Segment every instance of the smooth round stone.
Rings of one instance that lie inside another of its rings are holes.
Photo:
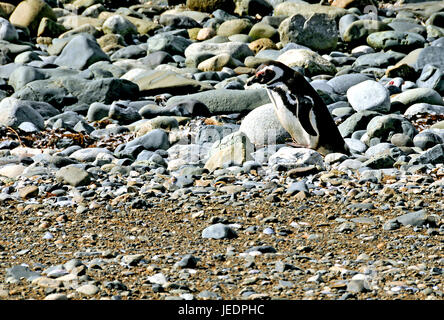
[[[428,64],[423,69],[420,76],[416,82],[417,86],[420,87],[430,88],[435,90],[442,95],[444,94],[444,71],[432,65]]]
[[[249,35],[253,41],[258,39],[265,38],[277,40],[279,39],[279,35],[277,30],[275,28],[268,24],[264,23],[256,23],[252,28],[249,33]]]
[[[379,116],[374,118],[368,123],[367,128],[367,134],[370,139],[375,137],[384,140],[388,139],[390,133],[402,133],[407,135],[412,138],[417,134],[417,129],[407,119],[400,115],[394,114],[389,114],[391,115]]]
[[[413,89],[407,90],[392,98],[392,103],[397,102],[402,104],[407,107],[417,103],[426,103],[434,105],[444,105],[444,102],[442,98],[439,93],[432,89],[428,88],[417,88]]]
[[[228,39],[229,41],[234,42],[249,43],[253,40],[252,39],[249,35],[243,34],[235,34],[228,37]]]
[[[442,144],[444,142],[443,141],[440,136],[432,132],[425,132],[423,131],[415,136],[413,139],[413,143],[415,147],[418,147],[423,150],[426,150],[433,147],[438,144]]]
[[[339,108],[335,108],[331,113],[333,116],[341,118],[345,118],[355,113],[355,110],[353,108],[349,107],[343,107]]]
[[[125,37],[126,36],[130,34],[137,34],[137,27],[131,22],[123,16],[119,15],[113,15],[108,18],[107,18],[103,24],[102,29],[105,34],[109,33],[118,34],[119,34]]]
[[[349,138],[345,138],[344,140],[352,153],[364,153],[367,149],[368,148],[362,141],[355,139]]]
[[[221,223],[217,223],[206,228],[202,231],[202,236],[203,238],[216,239],[229,239],[236,238],[237,234],[232,228],[227,225]]]
[[[355,74],[346,74],[334,77],[326,83],[331,86],[336,93],[341,94],[346,94],[347,90],[351,87],[367,80],[370,80],[370,77],[366,76],[366,75],[354,73]]]
[[[444,115],[444,106],[438,105],[433,105],[425,103],[418,103],[413,105],[412,105],[404,112],[404,116],[410,117],[418,115],[418,116],[423,115]]]
[[[395,146],[390,143],[380,143],[376,145],[369,147],[365,153],[365,156],[370,157],[375,156],[388,150],[389,150]]]
[[[288,133],[282,126],[277,118],[273,104],[267,104],[257,108],[252,111],[243,119],[239,130],[245,133],[253,144],[263,146],[261,145],[277,144],[285,142],[286,139],[290,137]]]
[[[350,104],[356,111],[367,111],[388,112],[391,108],[389,91],[383,86],[377,82],[373,80],[367,80],[351,87],[347,91],[347,97]]]
[[[338,166],[338,170],[344,171],[349,170],[356,170],[362,167],[362,162],[358,160],[350,159],[348,159],[344,161]]]
[[[375,49],[391,50],[404,51],[410,51],[419,47],[423,47],[425,40],[421,35],[414,33],[410,32],[388,31],[384,31],[380,32],[376,32],[371,34],[367,37],[367,43]]]
[[[100,291],[98,287],[94,285],[88,284],[80,286],[76,290],[77,292],[88,296],[97,294]]]
[[[367,38],[370,35],[374,33],[386,30],[390,30],[390,28],[383,22],[375,20],[365,20],[361,20],[355,21],[348,25],[346,28],[341,34],[342,39],[346,42],[357,43],[361,42]]]
[[[285,64],[290,67],[299,67],[304,68],[306,75],[310,77],[321,74],[327,74],[334,75],[337,71],[335,66],[332,63],[325,59],[317,53],[313,51],[304,49],[292,49],[283,53],[278,57],[277,61],[281,62]]]
[[[16,28],[6,19],[2,17],[0,19],[0,40],[8,41],[9,42],[13,42],[17,40],[18,38],[18,34]]]
[[[219,35],[228,37],[235,34],[248,34],[248,33],[252,27],[252,23],[249,20],[245,19],[234,19],[223,22],[219,27],[217,33]]]
[[[408,147],[413,146],[413,142],[411,138],[407,135],[400,133],[396,133],[391,137],[390,142],[394,145],[398,147]]]

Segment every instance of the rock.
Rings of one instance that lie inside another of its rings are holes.
[[[287,170],[295,168],[314,166],[318,168],[324,168],[324,163],[323,158],[321,154],[311,149],[299,148],[285,147],[281,148],[269,158],[268,162],[270,166],[277,167],[281,167]]]
[[[279,31],[281,42],[285,44],[289,42],[292,42],[304,45],[314,50],[322,50],[326,51],[335,49],[338,38],[338,32],[335,20],[325,14],[314,13],[314,14],[307,18],[300,14],[296,14],[291,16],[282,22],[279,27]]]
[[[163,93],[170,93],[179,94],[192,93],[212,89],[211,86],[202,82],[186,78],[172,71],[150,70],[149,71],[145,71],[133,79],[130,80],[138,85],[140,91],[146,95],[153,95]]]
[[[229,125],[220,126],[218,125],[208,125],[201,128],[198,132],[196,136],[196,143],[200,145],[207,143],[213,143],[217,141],[230,134],[239,130],[239,126]]]
[[[170,107],[178,104],[185,100],[192,99],[199,101],[206,105],[210,114],[223,114],[236,113],[250,111],[264,104],[271,103],[265,89],[238,90],[218,89],[188,95],[186,96],[174,96],[167,101],[166,107]]]
[[[444,92],[444,69],[440,69],[432,65],[428,64],[424,66],[424,67],[419,78],[417,79],[416,84],[420,87],[428,88],[433,89],[443,96]]]
[[[358,57],[355,61],[352,66],[353,69],[359,71],[372,67],[379,68],[385,68],[390,65],[394,65],[400,60],[405,57],[405,54],[390,50],[386,52],[380,52],[365,54]]]
[[[346,290],[349,292],[354,293],[366,292],[371,290],[369,285],[367,281],[363,279],[352,279],[352,280],[348,282]]]
[[[339,125],[338,128],[343,138],[351,136],[352,133],[358,130],[366,129],[368,124],[372,118],[381,114],[373,111],[361,111],[363,112],[358,112],[352,115]]]
[[[428,88],[413,88],[415,89],[410,89],[403,92],[397,95],[392,98],[392,103],[397,103],[405,106],[405,109],[414,104],[421,103],[426,103],[434,105],[444,105],[444,102],[442,98],[439,93],[432,89]]]
[[[371,34],[367,37],[367,44],[376,49],[393,50],[403,52],[408,52],[419,47],[423,47],[425,40],[421,35],[414,33],[410,32],[390,31],[383,31],[379,32],[375,32]]]
[[[259,52],[263,50],[272,49],[277,49],[277,47],[275,43],[271,40],[267,38],[261,38],[251,42],[248,46],[253,52],[257,54]],[[265,62],[265,60],[260,62],[256,58],[252,57],[247,57],[244,62],[247,67],[257,68],[262,62]]]
[[[20,2],[10,16],[9,20],[13,25],[22,27],[30,30],[31,34],[35,35],[37,31],[39,25],[42,18],[46,17],[54,21],[58,20],[52,9],[45,1],[41,0],[26,0]]]
[[[259,15],[263,17],[270,15],[273,11],[273,6],[265,0],[240,0],[235,1],[235,7],[236,5],[234,12],[241,16],[247,15],[252,16]]]
[[[186,3],[187,8],[188,8],[195,11],[206,12],[210,13],[218,9],[221,9],[227,12],[233,12],[234,8],[235,8],[234,1],[230,0],[226,1],[222,0],[187,0]]]
[[[36,279],[41,277],[40,273],[33,271],[30,270],[29,267],[21,265],[16,265],[18,266],[13,266],[10,268],[6,269],[6,277],[12,277],[13,279],[20,280],[23,278],[30,282]]]
[[[175,117],[161,116],[157,116],[157,117],[145,122],[138,127],[136,127],[135,132],[136,130],[138,136],[144,135],[145,134],[155,129],[161,129],[170,131],[171,129],[176,128],[179,126],[178,122]]]
[[[427,214],[426,210],[419,210],[421,211],[412,212],[402,215],[393,219],[389,220],[389,223],[397,222],[405,226],[409,225],[414,226],[423,226],[427,224],[429,224],[432,226],[436,225],[436,222],[432,216],[427,215]]]
[[[239,130],[247,135],[247,136],[252,143],[257,146],[271,145],[275,144],[284,143],[290,136],[288,132],[284,129],[277,118],[273,104],[267,104],[257,108],[252,111],[243,119]]]
[[[426,150],[435,146],[436,145],[444,143],[441,137],[438,135],[432,132],[422,131],[413,138],[413,142],[414,146],[419,148],[423,150]]]
[[[58,65],[79,70],[83,70],[87,68],[94,63],[100,61],[109,61],[108,55],[104,53],[96,41],[82,34],[74,37],[69,41],[63,49],[60,55],[56,59],[54,63]]]
[[[326,83],[331,86],[336,93],[342,95],[346,94],[347,90],[351,87],[367,80],[372,80],[366,75],[365,75],[357,73],[353,73],[351,74],[347,74],[336,76],[331,79]]]
[[[37,37],[45,37],[56,38],[67,31],[67,29],[62,25],[46,17],[44,17],[40,22],[37,32]]]
[[[141,119],[141,117],[137,109],[133,108],[130,106],[118,103],[112,103],[109,109],[109,113],[108,114],[109,118],[119,121],[119,124],[129,124]]]
[[[231,19],[233,20],[228,20],[223,22],[219,27],[217,31],[217,35],[221,36],[225,36],[228,37],[237,34],[248,34],[248,33],[252,27],[252,23],[247,19]]]
[[[355,85],[351,87],[347,90],[347,98],[351,106],[357,111],[365,111],[388,112],[390,109],[390,95],[388,90],[383,86],[377,82],[372,80],[366,80]]]
[[[342,33],[341,31],[341,37],[345,42],[354,43],[361,43],[365,41],[369,35],[373,34],[373,33],[382,31],[386,30],[390,30],[390,28],[387,24],[380,21],[374,20],[357,20],[348,25]]]
[[[274,41],[279,41],[279,34],[277,30],[273,27],[272,26],[265,23],[258,23],[254,25],[253,25],[248,34],[251,38],[253,40],[255,40],[265,38],[270,39]]]
[[[281,15],[286,16],[290,16],[296,14],[300,14],[307,18],[314,14],[326,14],[328,17],[337,21],[344,15],[348,12],[341,8],[332,7],[328,6],[324,6],[320,4],[315,4],[301,3],[290,1],[286,1],[279,4],[275,7],[274,14],[276,17]]]
[[[34,198],[34,197],[38,196],[39,192],[39,188],[36,186],[28,186],[23,188],[22,188],[18,191],[19,195],[22,199]]]
[[[197,258],[190,254],[187,254],[179,261],[174,264],[175,267],[180,268],[194,268],[197,266],[198,258]]]
[[[151,37],[150,36],[147,42],[148,48],[148,52],[151,53],[158,51],[163,51],[167,52],[172,55],[184,55],[185,50],[191,45],[191,41],[181,36],[177,36],[170,34],[164,34],[160,33],[156,35]]]
[[[230,55],[226,54],[220,54],[205,60],[200,63],[197,67],[200,71],[220,71],[225,67],[231,68],[234,69],[239,66],[244,65],[240,62],[234,60]]]
[[[2,40],[10,42],[14,42],[18,39],[18,35],[17,31],[13,25],[7,20],[3,18],[0,18],[0,40]]]
[[[409,117],[425,115],[444,115],[444,106],[438,105],[434,105],[426,103],[416,103],[407,108],[404,113],[404,116]]]
[[[247,57],[255,54],[249,49],[248,44],[239,42],[209,43],[211,42],[198,42],[192,44],[187,47],[184,53],[188,61],[196,61],[197,57],[205,54],[213,56],[219,54],[228,54],[234,59],[242,61]]]
[[[102,29],[105,34],[109,33],[118,34],[122,35],[124,37],[128,35],[135,34],[137,34],[137,27],[131,22],[123,16],[119,15],[112,15],[104,21],[102,28]]]
[[[104,148],[84,148],[86,149],[82,149],[72,152],[69,157],[78,161],[83,162],[93,162],[99,154],[104,153],[111,154],[111,153],[108,149]]]
[[[29,122],[35,125],[39,129],[44,129],[44,120],[40,114],[26,101],[22,101],[18,99],[10,97],[3,99],[0,103],[0,125],[8,126],[14,128],[18,128],[21,124],[25,122]]]
[[[96,294],[100,291],[98,287],[94,285],[90,284],[87,284],[80,286],[76,289],[76,293],[77,292],[84,295],[91,296]]]
[[[159,149],[167,150],[170,146],[168,139],[168,134],[164,131],[160,129],[154,129],[146,134],[135,139],[131,141],[126,144],[125,149],[140,145],[146,150],[155,151]]]
[[[206,228],[202,231],[202,236],[203,238],[214,239],[229,239],[238,238],[237,234],[233,229],[226,225],[221,223],[217,223]]]
[[[123,79],[109,78],[94,80],[87,80],[77,77],[62,77],[56,79],[40,80],[31,82],[27,84],[21,89],[14,93],[13,97],[23,100],[43,101],[49,103],[59,110],[68,105],[79,103],[91,104],[95,102],[99,102],[107,104],[117,100],[133,99],[139,95],[138,85]]]
[[[370,139],[374,137],[381,139],[381,141],[388,141],[390,134],[401,133],[406,135],[413,139],[413,137],[417,134],[417,130],[407,119],[400,115],[394,114],[380,116],[372,118],[367,126],[367,134]]]
[[[205,164],[205,168],[210,171],[214,171],[215,169],[224,167],[224,165],[228,164],[232,164],[240,166],[245,162],[253,159],[251,155],[253,151],[254,147],[245,134],[241,132],[235,132],[226,136],[221,140],[214,143],[210,150],[208,159]]]
[[[56,179],[70,185],[75,187],[80,186],[87,185],[90,183],[91,179],[89,173],[84,170],[73,165],[69,165],[62,168],[57,171],[55,175]]]
[[[417,51],[415,55],[416,55],[416,61],[414,62],[414,66],[416,70],[421,70],[428,64],[432,65],[444,71],[444,47],[438,46],[431,46]]]
[[[278,61],[283,63],[290,67],[300,67],[305,69],[305,75],[310,77],[321,74],[326,74],[333,75],[336,73],[336,69],[333,64],[322,57],[317,53],[313,51],[304,49],[293,49],[286,51],[280,55],[277,60]]]
[[[436,164],[443,163],[444,161],[444,144],[439,144],[429,149],[423,153],[419,156],[413,159],[408,163],[410,164]]]
[[[391,143],[396,146],[399,147],[408,147],[413,146],[413,142],[412,138],[404,134],[400,133],[396,133],[391,137],[390,142]]]

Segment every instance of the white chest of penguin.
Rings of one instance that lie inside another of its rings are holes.
[[[279,93],[269,89],[266,90],[275,108],[276,114],[278,118],[284,129],[288,131],[297,144],[299,144],[308,148],[316,148],[318,144],[319,139],[319,135],[313,136],[307,133],[302,126],[298,117],[297,116],[297,111],[298,103],[297,99],[294,100],[287,94],[288,101],[294,105],[286,106],[284,102]],[[312,109],[309,112],[309,118],[312,126],[318,131],[317,128],[315,115]],[[296,112],[294,113],[288,109],[293,107]]]

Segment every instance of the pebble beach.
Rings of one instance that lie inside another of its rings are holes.
[[[0,2],[0,300],[435,300],[444,300],[444,2],[408,0],[388,1],[356,0],[311,1],[253,0],[151,0],[28,0]],[[321,97],[351,152],[322,155],[313,149],[291,147],[291,137],[279,122],[265,88],[246,84],[259,65],[273,59],[301,72]]]

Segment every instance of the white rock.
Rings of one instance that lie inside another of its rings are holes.
[[[388,90],[383,86],[377,82],[373,80],[367,80],[353,86],[347,90],[347,97],[350,104],[356,111],[362,111],[369,110],[367,111],[388,112],[390,109],[391,104],[390,101],[390,94]]]

